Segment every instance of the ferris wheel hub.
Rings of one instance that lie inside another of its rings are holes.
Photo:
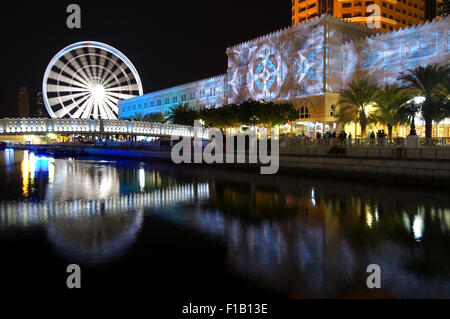
[[[90,86],[90,91],[93,97],[96,102],[102,102],[105,98],[105,89],[103,85],[98,83],[96,83]]]

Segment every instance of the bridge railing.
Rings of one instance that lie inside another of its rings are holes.
[[[0,120],[0,134],[31,134],[54,133],[87,133],[124,134],[158,136],[194,136],[194,127],[173,124],[169,124],[131,121],[113,120],[77,119],[57,119],[35,118],[6,118]],[[209,138],[208,130],[197,132],[198,137]]]
[[[58,119],[36,118],[6,118],[4,119],[0,119],[0,134],[26,134],[41,133],[64,132],[100,132],[100,121],[89,119]]]

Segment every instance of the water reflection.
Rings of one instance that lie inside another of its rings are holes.
[[[210,200],[190,212],[190,218],[185,218],[185,223],[205,233],[220,237],[228,248],[228,261],[230,268],[258,282],[262,282],[292,297],[350,297],[367,296],[370,292],[365,288],[366,266],[372,263],[379,264],[383,271],[382,290],[377,292],[380,297],[450,297],[450,257],[448,253],[450,221],[450,202],[447,194],[429,193],[418,190],[387,189],[376,191],[376,188],[327,184],[312,186],[308,184],[302,185],[295,179],[284,178],[282,182],[267,181],[253,182],[242,175],[233,183],[229,173],[226,179],[215,181]],[[186,216],[186,209],[179,213]]]
[[[20,167],[22,182],[22,195],[28,198],[33,193],[38,192],[40,201],[0,201],[0,230],[4,231],[9,229],[44,226],[51,244],[64,256],[74,262],[85,264],[96,264],[109,262],[120,257],[134,241],[141,227],[145,207],[151,207],[157,209],[164,208],[184,203],[193,203],[208,197],[209,193],[208,184],[179,182],[172,180],[163,181],[156,171],[147,171],[138,167],[139,193],[130,192],[135,180],[132,173],[120,171],[104,160],[99,166],[88,161],[59,160],[25,151],[21,154],[16,151],[16,158],[21,159],[20,163],[10,160],[15,153],[7,152],[7,167],[15,165]],[[126,187],[121,187],[124,178],[128,182]],[[167,186],[164,188],[158,188],[162,184]],[[38,189],[40,184],[46,187]]]
[[[391,187],[378,187],[284,177],[267,177],[230,171],[188,170],[164,166],[156,167],[135,162],[100,162],[84,160],[57,160],[32,154],[17,152],[4,157],[3,174],[14,176],[14,171],[20,170],[20,199],[0,201],[0,231],[25,228],[44,227],[51,245],[68,260],[88,264],[108,263],[118,259],[126,259],[126,253],[136,242],[146,217],[156,216],[224,243],[226,248],[228,271],[238,274],[291,297],[357,297],[369,294],[365,288],[366,268],[372,262],[382,267],[382,289],[378,294],[387,297],[450,297],[450,256],[448,252],[450,241],[450,200],[446,193]]]
[[[120,258],[133,243],[141,227],[143,216],[143,209],[116,214],[107,211],[101,206],[99,214],[93,213],[89,214],[83,213],[76,215],[66,215],[65,218],[56,218],[49,221],[46,227],[48,238],[51,244],[64,256],[69,260],[78,264],[87,265],[96,265],[106,263]]]
[[[9,168],[13,166],[14,164],[14,150],[7,148],[6,150],[5,148],[4,154],[6,167]]]

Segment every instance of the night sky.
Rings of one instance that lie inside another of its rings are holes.
[[[98,41],[111,45],[125,54],[139,71],[145,93],[225,73],[227,68],[226,48],[231,46],[289,26],[291,22],[291,0],[274,0],[270,1],[250,0],[236,1],[232,0],[148,1],[77,1],[71,0],[53,4],[42,1],[32,3],[15,1],[2,8],[2,16],[0,20],[2,47],[0,52],[2,67],[0,102],[0,117],[17,116],[17,97],[18,89],[22,84],[28,88],[33,108],[35,93],[41,89],[42,79],[47,65],[55,54],[71,43],[87,40]],[[66,25],[67,14],[65,9],[71,2],[81,5],[82,21],[82,29],[68,29]]]

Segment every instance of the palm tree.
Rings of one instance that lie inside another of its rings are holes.
[[[349,84],[349,89],[345,90],[341,95],[341,98],[338,103],[341,106],[337,114],[338,121],[344,124],[352,122],[359,123],[361,130],[361,136],[365,138],[367,124],[371,123],[371,119],[368,115],[368,108],[374,105],[380,93],[380,91],[377,85],[372,83],[366,78],[361,80],[353,82]]]
[[[406,83],[408,88],[414,96],[421,96],[425,98],[424,102],[420,104],[419,109],[422,116],[425,122],[425,135],[428,141],[432,136],[432,122],[442,120],[443,114],[443,107],[446,97],[446,90],[448,94],[448,89],[450,73],[450,69],[448,65],[444,66],[438,66],[438,64],[433,64],[425,67],[419,66],[414,69],[410,69],[405,72],[401,72],[397,79]]]
[[[135,115],[131,117],[131,120],[134,121],[144,121],[144,115],[141,113],[136,113]]]
[[[445,118],[450,118],[450,94],[449,94],[447,98],[445,100],[443,106],[444,110],[443,114],[444,113]],[[448,91],[450,92],[450,90]]]
[[[408,124],[409,122],[410,126],[410,134],[408,135],[418,135],[416,134],[415,125],[415,117],[417,113],[418,113],[420,109],[419,105],[415,103],[412,101],[408,101],[406,104],[402,105],[398,111],[398,116],[401,118],[405,118]]]
[[[405,105],[411,98],[411,95],[408,91],[396,84],[391,85],[386,85],[376,99],[375,111],[369,116],[372,122],[386,125],[388,129],[388,137],[391,142],[392,139],[393,127],[399,124],[403,124],[408,122],[408,117],[402,112],[400,112],[401,107]]]
[[[160,112],[156,112],[158,113],[151,113],[144,116],[144,120],[147,122],[160,123],[166,123],[167,121],[165,115]]]
[[[170,107],[169,112],[168,120],[172,123],[174,124],[187,125],[193,126],[194,125],[194,121],[198,119],[199,117],[198,112],[190,108],[188,104],[186,103],[184,104],[180,104]]]
[[[448,83],[444,85],[444,88],[441,94],[443,98],[442,99],[442,105],[441,118],[436,121],[438,121],[442,120],[446,118],[450,118],[450,83]]]

